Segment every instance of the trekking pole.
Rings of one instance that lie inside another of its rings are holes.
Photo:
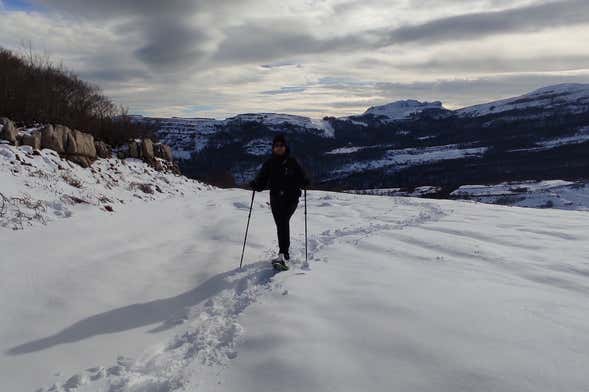
[[[305,225],[305,257],[306,265],[308,265],[308,255],[307,236],[307,192],[305,188],[304,190],[304,201],[305,205],[304,205]]]
[[[252,191],[252,195],[251,202],[249,212],[247,224],[246,228],[244,241],[243,245],[241,258],[240,263],[240,268],[241,270],[242,266],[244,255],[247,238],[252,211],[254,200],[255,194],[255,190]]]

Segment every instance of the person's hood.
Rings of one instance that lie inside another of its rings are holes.
[[[280,133],[274,137],[272,144],[272,156],[278,158],[286,158],[290,156],[290,149],[285,137],[284,134]],[[274,145],[279,142],[280,142],[284,144],[286,148],[285,147],[285,152],[284,156],[278,156],[273,153],[273,149]]]

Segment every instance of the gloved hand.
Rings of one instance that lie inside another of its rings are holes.
[[[258,192],[260,191],[258,185],[255,180],[253,180],[249,182],[249,185],[250,189],[251,189]]]

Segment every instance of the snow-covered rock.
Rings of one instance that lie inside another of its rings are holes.
[[[558,110],[562,113],[580,113],[589,111],[589,84],[561,84],[557,85],[544,87],[520,96],[472,106],[457,110],[456,115],[463,117],[476,117],[507,112],[533,109],[554,110]]]

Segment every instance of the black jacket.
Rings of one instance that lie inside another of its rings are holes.
[[[287,154],[283,157],[273,156],[264,163],[256,177],[250,184],[255,191],[262,191],[269,188],[272,197],[282,197],[286,199],[293,200],[298,199],[301,195],[301,189],[309,185],[309,181],[304,171],[295,158]]]

